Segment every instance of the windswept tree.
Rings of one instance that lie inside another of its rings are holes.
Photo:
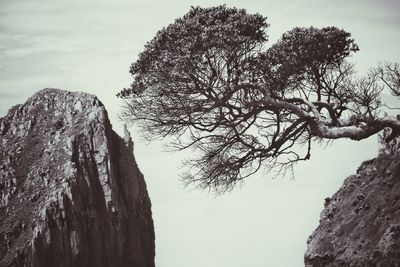
[[[266,48],[268,24],[265,17],[258,14],[247,14],[245,10],[220,6],[209,8],[193,7],[188,13],[157,33],[132,65],[130,71],[133,77],[133,84],[117,95],[126,100],[122,115],[128,121],[139,125],[144,136],[151,139],[170,136],[174,148],[179,149],[193,148],[197,157],[187,161],[187,171],[182,175],[186,182],[221,192],[231,189],[235,184],[264,167],[269,171],[281,172],[291,168],[295,162],[310,159],[312,142],[342,138],[361,140],[377,133],[384,129],[389,129],[388,139],[400,134],[400,121],[385,115],[385,106],[380,97],[383,90],[389,90],[396,96],[400,96],[400,69],[398,64],[385,64],[372,69],[366,77],[355,77],[353,65],[347,59],[359,49],[349,33],[336,27],[314,28],[296,28],[286,33],[272,46]]]

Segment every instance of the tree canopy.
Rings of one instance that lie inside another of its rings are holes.
[[[188,13],[157,33],[132,65],[130,71],[133,77],[133,84],[118,94],[125,102],[122,115],[128,122],[137,123],[146,138],[172,137],[172,146],[177,149],[193,148],[198,156],[186,162],[187,170],[183,175],[184,181],[221,192],[231,189],[237,183],[262,168],[279,173],[291,169],[294,163],[310,158],[312,141],[346,138],[361,140],[388,128],[391,134],[387,138],[392,138],[400,133],[400,121],[386,115],[385,111],[387,107],[381,100],[381,92],[388,90],[400,97],[400,66],[395,63],[386,63],[372,69],[366,77],[356,77],[353,65],[347,59],[359,49],[349,32],[335,27],[313,28],[297,27],[286,33],[272,46],[266,47],[268,36],[266,31],[269,26],[267,18],[257,14],[248,14],[245,10],[220,6],[210,8],[192,7]]]

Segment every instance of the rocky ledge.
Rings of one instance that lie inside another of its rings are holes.
[[[341,266],[358,266],[362,267],[373,266],[379,267],[400,266],[400,142],[400,138],[395,139],[383,149],[377,158],[364,162],[359,168],[356,175],[348,177],[341,188],[330,198],[325,199],[325,208],[321,214],[320,224],[308,240],[308,248],[305,255],[305,265],[310,267]]]
[[[83,93],[71,92],[54,89],[45,89],[32,96],[25,104],[12,107],[7,115],[0,119],[0,266],[38,266],[42,267],[93,266],[132,266],[143,267],[154,266],[154,231],[151,213],[151,204],[144,179],[137,166],[133,154],[133,144],[128,131],[122,139],[112,129],[104,106],[95,96]]]

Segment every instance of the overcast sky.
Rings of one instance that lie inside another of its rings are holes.
[[[351,59],[358,64],[358,69],[362,74],[380,61],[400,62],[400,0],[338,0],[334,1],[314,0],[299,0],[193,1],[177,0],[173,1],[99,0],[94,1],[70,0],[0,0],[0,116],[4,116],[11,106],[23,102],[36,91],[48,87],[83,91],[96,94],[106,106],[115,129],[121,133],[122,123],[117,118],[121,103],[114,95],[130,83],[129,67],[143,47],[159,30],[187,12],[191,6],[210,6],[224,3],[268,16],[270,44],[277,40],[282,33],[296,26],[336,26],[352,33],[361,50]],[[160,267],[256,267],[275,266],[290,267],[303,266],[303,256],[307,238],[317,226],[324,198],[333,194],[340,186],[348,175],[353,174],[362,161],[374,157],[377,152],[376,136],[360,142],[339,141],[325,148],[314,147],[311,161],[297,165],[295,180],[282,178],[272,179],[263,174],[254,175],[240,188],[219,197],[209,193],[184,189],[179,180],[179,165],[185,154],[163,153],[162,142],[147,144],[137,136],[135,128],[131,128],[135,146],[135,154],[140,168],[144,174],[152,202],[156,234],[156,264]]]

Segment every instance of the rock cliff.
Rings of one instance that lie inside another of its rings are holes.
[[[112,129],[103,104],[94,96],[83,93],[69,92],[56,89],[44,89],[31,97],[25,104],[12,107],[7,115],[0,119],[0,266],[38,266],[42,267],[93,266],[128,266],[143,267],[154,266],[154,233],[150,201],[144,179],[137,166],[133,154],[133,144],[128,131],[122,139]]]
[[[399,147],[400,139],[395,139],[387,147],[383,149],[377,158],[364,162],[359,168],[356,175],[348,177],[341,188],[330,198],[325,199],[325,208],[321,214],[320,224],[308,240],[308,248],[305,255],[305,266],[361,266],[374,266],[379,267],[400,266],[400,151]]]

